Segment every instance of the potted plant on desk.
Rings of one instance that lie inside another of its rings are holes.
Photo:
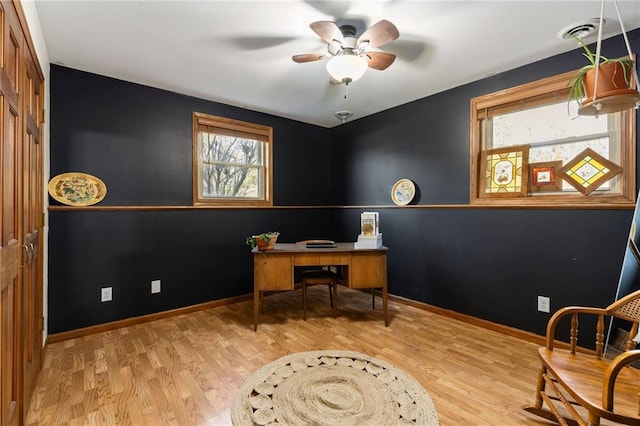
[[[256,246],[261,251],[268,250],[272,250],[275,246],[279,233],[280,232],[272,231],[255,235],[246,238],[246,244],[250,246],[253,250]]]

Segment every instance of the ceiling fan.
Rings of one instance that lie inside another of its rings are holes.
[[[367,49],[379,47],[392,41],[399,37],[398,29],[390,22],[386,20],[381,20],[364,31],[357,39],[355,26],[346,24],[338,26],[334,21],[318,21],[310,24],[310,28],[320,36],[327,44],[328,55],[313,53],[293,55],[293,62],[302,63],[315,61],[331,57],[327,65],[327,70],[332,78],[330,83],[347,85],[362,77],[366,71],[367,67],[379,70],[384,70],[390,66],[396,58],[395,54]]]

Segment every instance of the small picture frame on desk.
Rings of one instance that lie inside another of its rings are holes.
[[[374,236],[378,235],[379,231],[379,212],[362,212],[361,215],[361,226],[360,224],[361,235],[370,236]]]

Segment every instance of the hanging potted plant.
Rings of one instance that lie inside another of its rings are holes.
[[[246,238],[246,244],[250,246],[252,250],[257,247],[261,251],[268,250],[272,250],[275,246],[275,244],[279,235],[279,232],[271,231],[273,232],[268,232],[251,236]]]
[[[576,100],[579,105],[578,113],[582,115],[595,115],[615,112],[634,107],[640,100],[640,95],[637,90],[633,88],[634,70],[635,63],[631,56],[614,59],[610,59],[603,56],[597,57],[580,38],[572,36],[584,50],[583,55],[588,59],[589,63],[578,70],[571,80],[569,96],[571,100]]]

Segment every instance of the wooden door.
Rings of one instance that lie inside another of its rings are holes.
[[[0,256],[0,313],[2,322],[0,344],[0,424],[5,425],[18,425],[20,421],[22,407],[20,367],[21,361],[19,316],[20,312],[20,296],[19,273],[20,267],[27,259],[26,251],[22,243],[19,212],[21,208],[20,177],[22,170],[20,146],[21,131],[19,94],[20,90],[19,77],[22,37],[20,25],[11,3],[1,2],[0,23],[2,32],[0,75],[0,120],[2,140],[2,148],[0,152],[0,185],[2,192],[0,214],[1,237]]]
[[[42,120],[43,114],[43,77],[36,58],[32,54],[23,29],[27,25],[18,18],[23,15],[18,2],[2,0],[0,4],[0,91],[0,133],[2,140],[0,151],[0,250],[0,365],[0,425],[17,425],[23,423],[40,365],[42,349],[42,248],[43,180]]]
[[[43,190],[41,128],[42,106],[41,98],[42,82],[32,58],[27,54],[24,70],[23,104],[24,128],[22,143],[22,172],[21,177],[22,195],[21,218],[23,243],[27,257],[20,272],[21,298],[22,367],[23,379],[23,418],[26,413],[40,366],[42,346],[42,257],[40,253],[40,228],[42,224],[43,205],[42,198]]]

